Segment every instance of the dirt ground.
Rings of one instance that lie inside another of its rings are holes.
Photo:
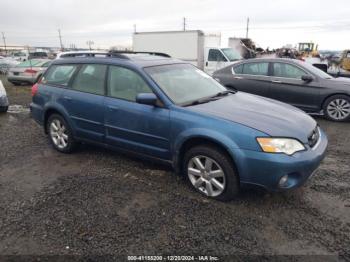
[[[14,87],[3,79],[11,105],[20,105],[25,107],[11,107],[9,113],[0,115],[0,255],[104,255],[119,256],[126,261],[126,255],[215,255],[221,257],[232,255],[251,255],[264,256],[268,259],[270,255],[299,255],[301,260],[318,255],[317,259],[309,261],[325,261],[350,260],[350,123],[336,123],[316,118],[329,137],[328,154],[316,174],[303,187],[287,193],[271,194],[257,190],[244,190],[236,200],[226,203],[209,200],[192,191],[183,180],[166,167],[150,163],[92,146],[83,145],[73,154],[61,154],[52,149],[42,129],[30,117],[27,106],[30,102],[30,86]]]

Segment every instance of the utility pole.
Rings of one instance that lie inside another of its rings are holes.
[[[7,53],[7,51],[6,40],[4,32],[2,32],[2,36],[4,44],[5,52],[6,55]]]
[[[62,38],[61,34],[61,30],[59,28],[58,31],[59,37],[61,50],[62,52],[64,48],[63,47]]]
[[[94,42],[90,40],[89,39],[86,43],[89,47],[90,51],[91,50],[91,46],[94,45]]]
[[[248,38],[249,26],[249,16],[247,19],[246,35],[246,38]]]
[[[183,20],[183,31],[186,31],[186,17],[184,17]]]
[[[133,25],[134,29],[134,33],[136,33],[137,32],[136,25],[136,24]]]

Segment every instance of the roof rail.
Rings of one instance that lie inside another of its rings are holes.
[[[82,57],[92,57],[101,56],[118,58],[125,59],[129,59],[131,58],[126,55],[129,54],[147,54],[155,56],[159,56],[166,57],[170,58],[170,55],[164,53],[158,52],[143,52],[123,51],[116,51],[112,50],[114,51],[104,52],[88,52],[84,53],[80,52],[74,53],[75,52],[63,54],[59,57],[61,58],[65,58]]]
[[[113,50],[109,51],[109,53],[114,55],[119,54],[147,54],[157,56],[167,57],[170,58],[171,56],[165,53],[159,52],[154,52],[138,51],[126,51],[116,50]]]

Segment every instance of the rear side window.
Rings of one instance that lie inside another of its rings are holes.
[[[288,64],[284,63],[274,63],[273,66],[273,74],[276,78],[277,77],[294,78],[299,79],[304,75],[307,75],[307,73],[301,69],[293,65]]]
[[[132,101],[136,101],[137,94],[142,93],[152,93],[152,91],[148,85],[139,74],[131,70],[122,67],[114,66],[110,66],[109,72],[108,85],[108,96],[121,99]]]
[[[217,62],[224,61],[226,62],[227,60],[221,52],[217,49],[211,49],[209,50],[208,61],[213,61]]]
[[[268,63],[266,62],[262,62],[264,63],[247,63],[243,65],[243,74],[255,75],[259,75],[266,76],[268,75]]]
[[[77,65],[54,65],[49,68],[49,69],[45,75],[42,80],[42,83],[47,84],[49,84],[67,86],[73,74],[77,68]]]
[[[86,64],[88,65],[83,65],[76,76],[72,85],[72,89],[79,91],[95,94],[100,95],[104,95],[104,83],[106,72],[107,66],[105,65],[93,64]]]

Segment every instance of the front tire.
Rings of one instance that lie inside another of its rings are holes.
[[[6,113],[8,110],[8,106],[2,106],[4,107],[0,107],[0,112],[2,113]]]
[[[49,139],[54,148],[58,151],[64,153],[69,153],[73,151],[76,146],[76,143],[73,136],[72,132],[69,126],[65,120],[61,115],[56,114],[52,114],[49,118],[47,122],[47,132],[48,130]]]
[[[237,173],[230,158],[221,150],[215,146],[207,145],[203,145],[199,146],[196,146],[190,149],[185,155],[184,159],[183,172],[185,175],[188,182],[193,189],[207,197],[222,201],[228,201],[234,198],[239,192],[239,182]]]
[[[345,95],[334,95],[329,98],[324,102],[324,106],[323,107],[324,113],[327,119],[334,121],[341,122],[348,121],[350,118],[350,97]]]

